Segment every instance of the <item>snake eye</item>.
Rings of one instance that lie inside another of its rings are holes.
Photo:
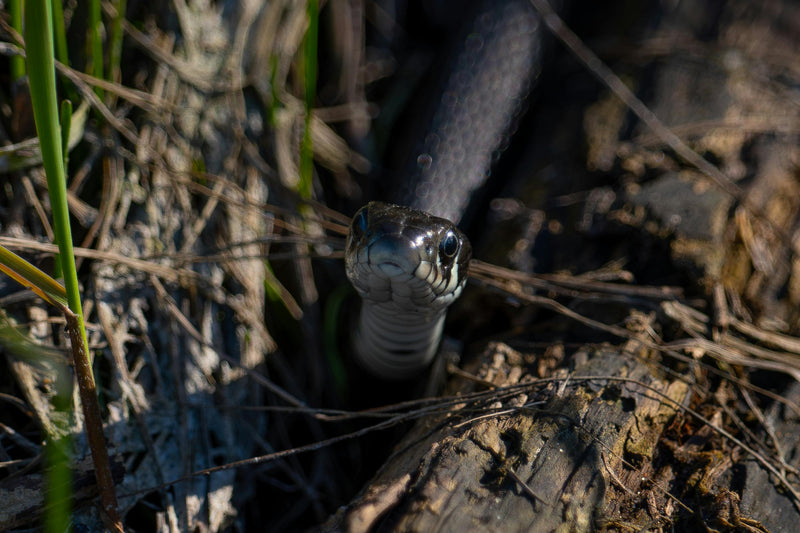
[[[439,250],[441,255],[446,258],[451,259],[456,255],[459,249],[459,240],[455,233],[449,230],[446,235],[441,241],[439,246]]]
[[[357,239],[366,232],[368,225],[368,210],[367,205],[358,211],[354,217],[351,226],[351,233],[354,239]]]

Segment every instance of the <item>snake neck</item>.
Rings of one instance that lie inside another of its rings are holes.
[[[376,303],[364,300],[354,340],[355,355],[360,365],[372,374],[382,379],[399,380],[415,376],[428,366],[436,354],[441,337],[446,313],[445,308],[436,311],[412,312],[401,310],[393,303]]]

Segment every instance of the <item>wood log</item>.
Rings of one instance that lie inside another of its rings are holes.
[[[497,387],[473,401],[475,382],[461,380],[458,392],[466,400],[444,414],[421,421],[396,450],[378,474],[351,504],[343,508],[326,524],[326,531],[551,531],[566,527],[570,531],[593,531],[598,521],[613,522],[620,508],[647,495],[654,505],[639,510],[640,525],[663,519],[651,511],[675,505],[669,493],[654,486],[648,476],[658,437],[675,415],[677,405],[687,399],[689,387],[681,381],[667,379],[646,360],[654,355],[633,340],[624,346],[581,349],[572,358],[583,362],[557,379],[538,380],[521,372],[522,356],[504,344],[491,345],[487,358],[493,363],[479,370],[480,379]]]

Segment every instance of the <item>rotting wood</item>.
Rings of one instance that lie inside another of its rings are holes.
[[[622,507],[621,500],[639,499],[643,492],[651,493],[662,509],[673,497],[653,486],[647,476],[657,439],[675,414],[675,406],[688,398],[689,387],[681,382],[655,378],[653,369],[631,345],[582,350],[573,357],[586,360],[558,382],[543,383],[513,370],[521,357],[505,345],[494,345],[486,358],[495,364],[484,366],[476,375],[501,387],[530,382],[519,394],[501,404],[477,406],[467,403],[440,417],[420,422],[396,449],[394,454],[359,496],[326,524],[326,531],[400,530],[405,531],[548,531],[566,526],[572,531],[593,531],[599,521],[609,520],[606,509]],[[667,523],[669,518],[643,514],[640,525],[653,520]],[[476,383],[460,381],[459,394],[470,393]],[[627,379],[609,381],[601,378],[611,375]]]

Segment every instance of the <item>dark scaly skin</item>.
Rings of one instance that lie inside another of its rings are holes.
[[[474,191],[484,184],[496,159],[505,148],[515,128],[530,87],[541,71],[543,26],[537,13],[527,0],[480,1],[476,13],[460,34],[460,45],[440,87],[441,98],[434,102],[427,125],[410,155],[406,170],[389,199],[395,203],[408,206],[459,223]]]

